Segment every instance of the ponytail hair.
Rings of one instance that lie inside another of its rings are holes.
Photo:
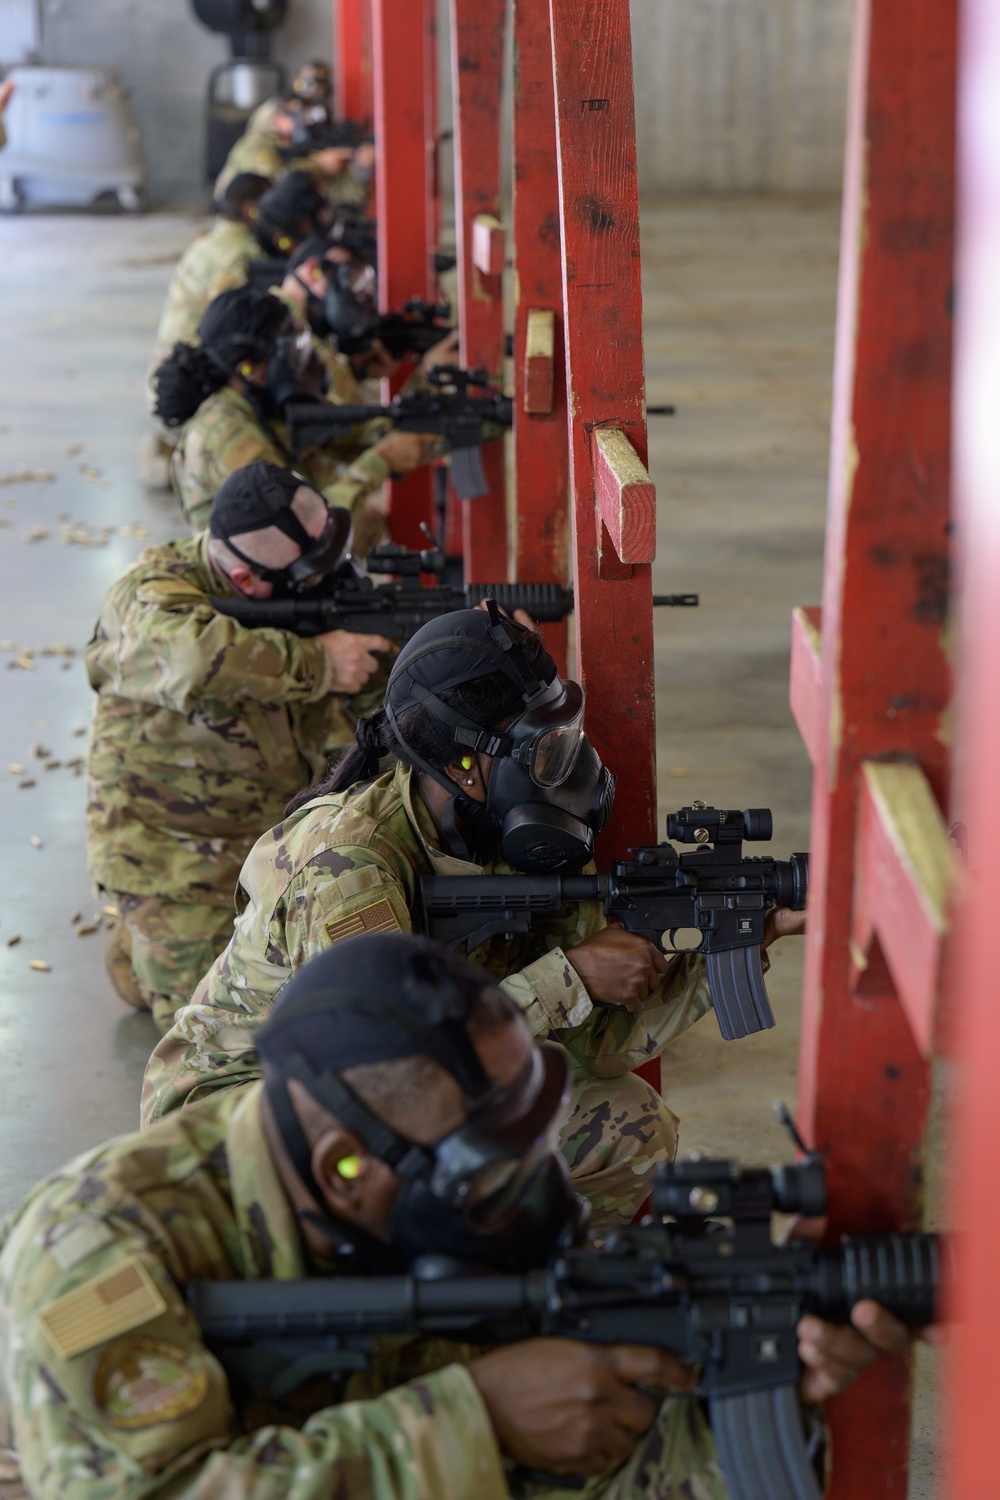
[[[355,747],[343,751],[329,766],[324,775],[289,801],[284,812],[287,817],[313,799],[345,791],[380,774],[385,761],[414,765],[407,748],[399,743],[383,707],[359,721],[355,731]],[[520,687],[503,671],[497,671],[441,691],[440,698],[484,727],[496,728],[524,710]],[[453,730],[415,703],[399,710],[396,717],[400,732],[414,754],[435,768],[443,770],[454,761],[457,749]],[[531,665],[545,652],[539,634],[517,625],[518,641]]]
[[[208,350],[185,343],[176,343],[170,356],[159,366],[153,378],[156,394],[154,413],[169,429],[181,426],[195,414],[203,402],[227,383],[230,375]]]

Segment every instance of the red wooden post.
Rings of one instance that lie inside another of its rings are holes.
[[[945,1413],[947,1476],[945,1491],[950,1500],[994,1500],[1000,1461],[995,1405],[997,1347],[1000,1342],[1000,1302],[996,1294],[997,1246],[1000,1242],[1000,1201],[996,1180],[996,1155],[1000,1129],[1000,1024],[995,937],[1000,898],[1000,870],[995,853],[1000,827],[1000,781],[997,774],[997,746],[1000,742],[1000,504],[1000,435],[995,395],[1000,377],[1000,20],[994,0],[963,0],[959,127],[958,300],[955,387],[955,493],[960,569],[955,811],[963,826],[969,868],[957,917],[952,999],[959,1062],[952,1097],[953,1226],[957,1233],[959,1273],[948,1362]]]
[[[504,255],[499,221],[500,165],[500,128],[505,0],[451,0],[451,29],[455,162],[455,205],[459,295],[458,302],[461,361],[466,368],[484,368],[493,382],[502,383],[505,349],[502,274]],[[462,504],[463,550],[466,578],[505,580],[508,574],[504,443],[492,442],[484,445],[482,457],[489,494]]]
[[[570,437],[577,670],[587,689],[587,730],[602,757],[620,774],[609,856],[655,837],[655,721],[650,560],[655,540],[649,480],[644,468],[647,452],[632,57],[628,0],[603,0],[602,5],[580,5],[577,0],[550,0],[558,147],[567,403]],[[620,559],[603,517],[614,518],[628,560]]]
[[[437,227],[435,156],[436,145],[436,104],[427,81],[436,78],[434,0],[373,0],[374,91],[380,307],[385,311],[398,309],[409,296],[436,297],[436,282],[431,259]],[[419,526],[432,520],[433,474],[426,466],[401,481],[390,481],[389,515],[393,540],[408,546],[424,545]],[[409,371],[403,370],[384,385],[386,398],[400,387]]]
[[[800,618],[795,637],[793,701],[815,761],[810,888],[799,1105],[802,1132],[828,1155],[832,1234],[911,1225],[918,1209],[933,1005],[907,956],[915,942],[937,964],[948,858],[938,806],[945,802],[949,764],[945,716],[952,688],[942,637],[948,600],[949,467],[956,0],[858,0],[847,145],[821,652],[815,657],[814,622]],[[902,1500],[906,1493],[908,1379],[902,1363],[881,1362],[831,1407],[833,1500]],[[916,781],[887,777],[879,761],[910,760]],[[905,830],[915,825],[922,834],[907,854]]]
[[[335,73],[334,106],[337,118],[343,120],[368,120],[373,116],[371,0],[334,0],[334,65]]]
[[[548,0],[514,0],[513,177],[513,234],[515,285],[514,361],[515,379],[513,448],[515,484],[514,574],[519,581],[564,583],[568,576],[569,517],[568,512],[569,453],[566,402],[559,211],[551,36]],[[545,642],[562,669],[566,667],[567,625],[562,622],[544,627]]]

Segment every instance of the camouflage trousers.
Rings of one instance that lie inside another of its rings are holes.
[[[510,1483],[513,1500],[567,1500],[571,1492],[579,1500],[730,1500],[730,1492],[719,1466],[715,1444],[704,1408],[698,1400],[688,1397],[667,1396],[652,1427],[641,1439],[625,1464],[572,1490],[538,1482]]]
[[[130,994],[115,980],[116,986],[124,999],[149,1009],[161,1035],[170,1030],[177,1010],[188,1003],[198,983],[230,940],[234,913],[226,908],[169,902],[159,898],[117,893],[113,897],[121,913],[122,925],[109,938],[109,973],[112,947],[124,938],[138,995]]]
[[[597,1078],[574,1062],[570,1096],[571,1112],[560,1133],[560,1148],[569,1168],[575,1189],[591,1206],[591,1228],[597,1233],[631,1222],[647,1196],[653,1172],[660,1163],[675,1158],[678,1139],[678,1119],[651,1086],[632,1072],[611,1078]]]

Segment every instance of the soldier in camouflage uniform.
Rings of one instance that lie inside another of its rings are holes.
[[[438,1339],[377,1339],[367,1370],[338,1379],[320,1376],[278,1406],[264,1392],[240,1409],[184,1298],[191,1280],[292,1280],[368,1270],[367,1241],[395,1258],[393,1205],[406,1189],[399,1176],[322,1102],[323,1084],[338,1077],[382,1124],[435,1155],[435,1142],[464,1130],[468,1117],[455,1076],[439,1058],[432,1064],[409,1022],[441,1033],[439,1047],[458,1050],[437,1006],[447,973],[440,958],[436,985],[427,985],[428,957],[388,949],[393,940],[367,938],[345,946],[340,974],[330,973],[331,952],[300,974],[312,992],[283,996],[265,1044],[270,1081],[220,1093],[160,1123],[143,1136],[124,1137],[78,1158],[35,1188],[7,1229],[0,1270],[0,1446],[12,1446],[33,1500],[139,1500],[166,1495],[363,1500],[509,1500],[513,1465],[592,1476],[583,1491],[551,1481],[530,1483],[533,1500],[581,1493],[584,1500],[728,1500],[703,1407],[689,1396],[693,1374],[669,1352],[627,1345],[601,1348],[567,1340],[535,1339],[488,1352]],[[448,1003],[486,1085],[501,1086],[522,1111],[531,1098],[520,1080],[549,1076],[513,1007],[494,989],[452,979]],[[804,1400],[815,1400],[845,1388],[876,1352],[906,1348],[907,1333],[874,1304],[858,1304],[854,1317],[867,1336],[805,1318],[799,1326]],[[383,1039],[391,1028],[393,1062],[341,1063],[361,1027],[384,1058]],[[453,1205],[432,1224],[411,1223],[411,1254],[436,1250]],[[289,1155],[287,1122],[273,1111],[276,1089],[287,1099],[308,1157]],[[287,1053],[307,1049],[317,1092],[288,1080],[300,1072]],[[539,1264],[544,1246],[524,1247],[522,1263]],[[476,1250],[489,1262],[493,1240],[480,1235]],[[385,1008],[408,1006],[405,1029]],[[371,979],[373,946],[382,980]],[[648,1388],[677,1393],[653,1400]],[[360,965],[368,982],[352,984]]]
[[[271,391],[280,340],[293,346],[282,368],[289,372],[288,359],[298,357],[297,335],[304,337],[307,356],[312,349],[308,330],[295,327],[284,304],[272,295],[247,287],[223,294],[212,303],[202,322],[200,347],[180,345],[157,372],[157,413],[169,428],[183,427],[173,460],[173,481],[188,521],[195,530],[204,526],[214,495],[229,474],[257,460],[294,468],[333,505],[348,508],[354,517],[356,550],[363,554],[384,536],[384,521],[376,495],[390,474],[408,472],[437,452],[437,437],[388,431],[345,466],[340,444],[314,446],[292,456],[280,400]],[[342,441],[349,446],[358,434],[347,433]],[[299,379],[293,370],[282,379]]]
[[[262,107],[266,113],[256,112],[243,135],[233,145],[214,185],[214,193],[217,198],[237,174],[251,172],[275,181],[291,170],[309,170],[332,205],[364,206],[370,200],[371,184],[364,176],[359,178],[352,169],[356,148],[334,147],[309,151],[307,144],[292,156],[289,152],[296,130],[300,102],[293,99]],[[363,161],[367,161],[366,148],[361,148]]]
[[[329,750],[350,740],[357,715],[381,696],[380,684],[361,691],[379,667],[375,652],[391,649],[388,639],[336,631],[308,639],[277,629],[249,629],[210,607],[211,596],[269,598],[276,584],[270,574],[302,557],[302,547],[271,520],[289,510],[317,538],[335,518],[339,552],[349,543],[350,525],[344,511],[332,519],[324,502],[286,470],[257,466],[234,475],[214,502],[210,532],[148,549],[108,593],[85,657],[89,680],[97,695],[88,751],[88,853],[92,876],[122,912],[122,924],[110,943],[109,967],[122,996],[149,1008],[163,1032],[231,934],[234,890],[241,865],[259,832],[273,823],[303,781],[323,770]],[[338,558],[318,553],[311,566],[335,567]],[[230,551],[229,539],[252,563]]]
[[[170,283],[157,331],[150,375],[178,342],[191,342],[195,339],[201,318],[213,295],[210,289],[217,278],[233,266],[261,257],[264,253],[251,228],[257,201],[269,188],[269,179],[258,175],[242,174],[233,179],[216,205],[217,217],[211,229],[197,238],[181,256]]]
[[[290,975],[316,953],[362,930],[405,931],[420,927],[419,876],[468,875],[515,873],[498,850],[481,857],[464,845],[457,826],[464,803],[451,804],[427,771],[436,765],[440,780],[470,801],[485,801],[493,757],[468,755],[455,762],[455,739],[410,694],[432,692],[484,728],[485,738],[524,708],[524,697],[496,663],[486,613],[459,610],[422,628],[404,647],[392,671],[384,710],[358,726],[360,747],[251,851],[240,877],[242,909],[229,942],[150,1059],[143,1088],[142,1118],[147,1124],[186,1101],[259,1076],[255,1034]],[[705,962],[699,955],[667,959],[642,938],[608,927],[598,902],[567,906],[525,934],[489,940],[472,955],[517,1000],[535,1037],[554,1037],[568,1049],[573,1063],[573,1108],[560,1142],[578,1190],[587,1197],[599,1228],[630,1220],[647,1195],[650,1172],[677,1149],[676,1118],[648,1084],[629,1071],[653,1057],[710,1008]],[[521,645],[537,682],[558,682],[555,665],[536,637],[509,620],[494,628]],[[424,688],[411,688],[409,673],[424,673]],[[576,745],[582,732],[576,720],[568,740]],[[378,774],[390,749],[399,759]],[[409,739],[394,726],[407,715]]]

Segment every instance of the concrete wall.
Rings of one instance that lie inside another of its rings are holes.
[[[643,190],[650,193],[757,191],[792,192],[839,192],[841,183],[852,0],[631,0],[640,180]]]
[[[840,188],[852,0],[632,0],[640,180],[649,193],[753,191],[830,192]],[[227,44],[196,23],[187,0],[44,0],[44,58],[51,63],[98,63],[116,68],[129,89],[142,134],[153,199],[196,201],[201,194],[205,89],[210,68],[227,57]],[[289,20],[274,40],[274,53],[291,66],[308,57],[332,54],[331,0],[292,0]],[[443,110],[447,111],[447,68],[442,69]]]
[[[132,108],[139,124],[148,171],[150,196],[157,201],[200,201],[204,198],[203,175],[206,87],[210,70],[229,56],[227,39],[209,33],[195,18],[188,0],[44,0],[43,52],[45,61],[54,64],[89,64],[113,67],[131,93]],[[273,37],[273,54],[291,67],[312,56],[330,58],[332,47],[332,0],[293,0],[288,21]]]

